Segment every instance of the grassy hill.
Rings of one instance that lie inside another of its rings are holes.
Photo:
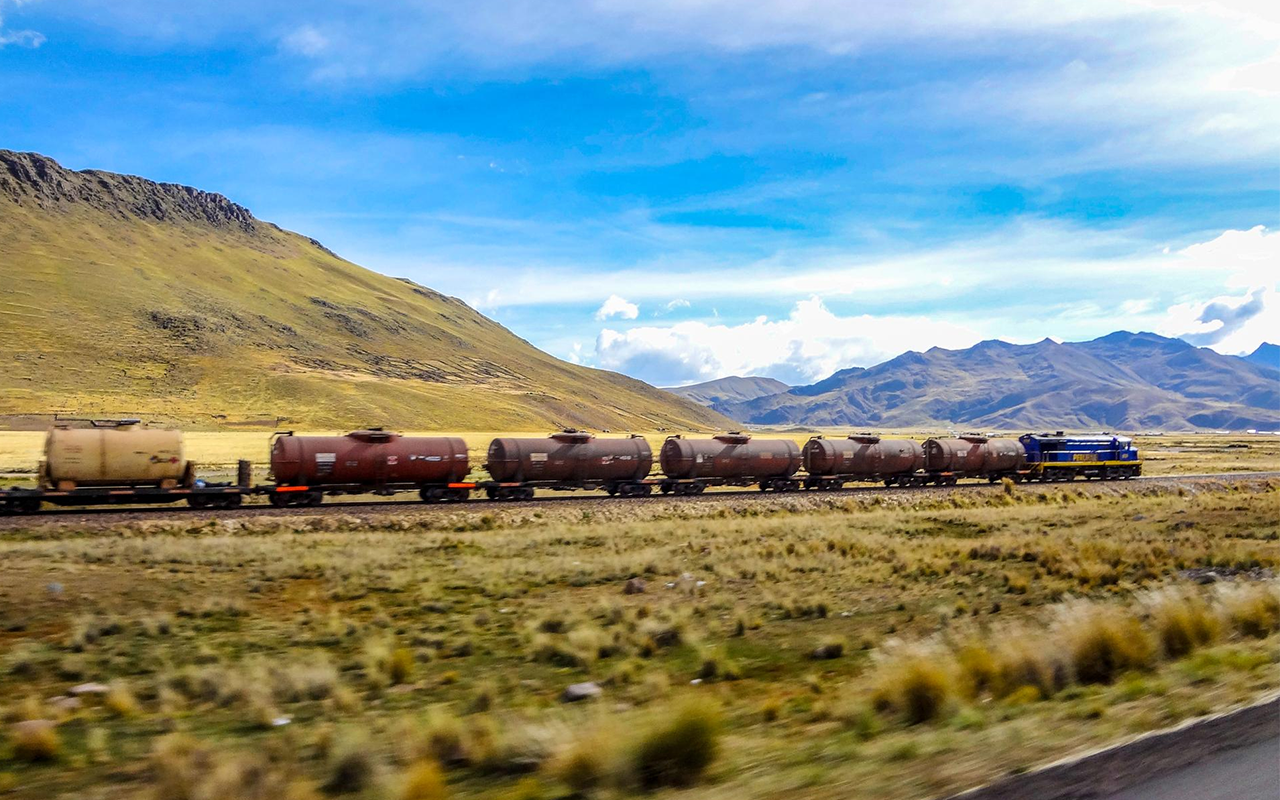
[[[134,415],[210,427],[256,424],[324,428],[377,425],[417,429],[533,430],[567,425],[609,429],[722,428],[731,423],[714,412],[625,376],[568,364],[542,352],[459,301],[408,281],[382,276],[344,260],[312,240],[264,222],[224,197],[181,186],[97,171],[74,172],[41,155],[0,150],[0,334],[7,368],[0,374],[0,414],[11,421],[37,414]]]

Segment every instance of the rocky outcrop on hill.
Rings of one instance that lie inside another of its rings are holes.
[[[249,210],[221,195],[173,183],[160,183],[136,176],[116,174],[95,170],[73,171],[40,154],[0,150],[0,197],[47,211],[83,206],[121,218],[129,217],[162,222],[195,223],[222,230],[239,230],[252,235],[260,224]]]

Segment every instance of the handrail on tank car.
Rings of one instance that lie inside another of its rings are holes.
[[[104,419],[99,419],[84,417],[61,417],[55,413],[53,421],[55,425],[60,422],[86,422],[95,428],[115,428],[141,424],[142,420],[138,418]]]

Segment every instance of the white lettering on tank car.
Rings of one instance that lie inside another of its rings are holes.
[[[540,463],[548,461],[548,453],[530,453],[529,458],[530,462],[536,463]]]

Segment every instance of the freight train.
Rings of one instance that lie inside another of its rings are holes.
[[[757,486],[761,491],[838,490],[853,482],[874,482],[888,486],[954,485],[959,480],[1063,481],[1078,478],[1116,480],[1140,475],[1142,462],[1131,438],[1109,435],[1026,434],[1018,439],[972,435],[916,441],[859,434],[841,438],[812,437],[802,447],[789,439],[764,439],[737,432],[705,438],[667,437],[660,450],[656,475],[652,450],[644,437],[600,438],[584,431],[567,430],[542,438],[495,438],[489,446],[484,467],[488,480],[470,480],[471,465],[464,440],[456,437],[416,437],[373,428],[338,436],[312,436],[280,431],[270,436],[270,482],[253,485],[250,462],[239,461],[235,483],[202,481],[185,455],[181,430],[148,428],[131,419],[56,425],[49,431],[35,489],[15,487],[0,492],[0,513],[35,513],[44,505],[69,506],[160,504],[185,501],[194,508],[233,508],[255,495],[278,507],[320,505],[326,496],[417,492],[424,502],[460,502],[479,492],[494,500],[532,500],[537,490],[603,490],[612,496],[693,495],[717,486]]]

